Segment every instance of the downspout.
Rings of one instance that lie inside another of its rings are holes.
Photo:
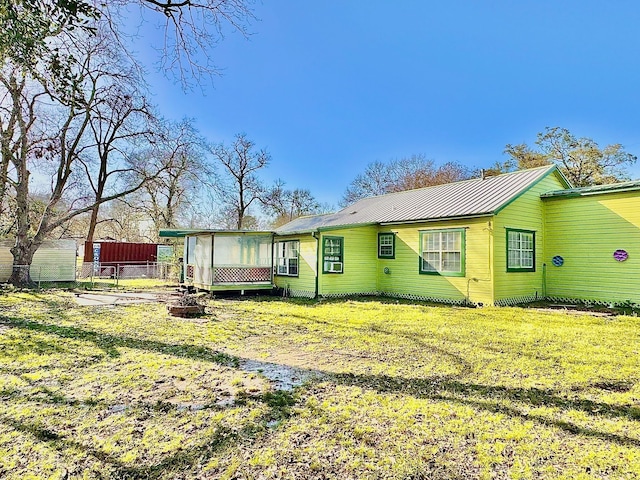
[[[316,243],[316,264],[315,273],[316,271],[315,278],[315,297],[313,298],[318,298],[319,292],[319,268],[320,260],[319,262],[320,254],[320,250],[319,246],[320,236],[319,232],[316,231],[311,234],[314,239],[315,237]]]
[[[546,221],[547,217],[546,212],[546,203],[541,200],[542,204],[541,208],[542,210],[542,229],[541,233],[542,239],[542,257],[543,261],[542,270],[542,300],[547,300],[547,275],[546,264],[544,261],[547,253],[546,248],[546,232],[547,228]]]
[[[494,265],[494,251],[495,247],[494,242],[493,225],[491,218],[488,222],[489,248],[489,275],[490,287],[491,305],[495,305],[495,288]]]
[[[491,218],[487,223],[487,227],[485,229],[488,233],[488,272],[489,276],[488,280],[490,283],[490,295],[491,305],[495,305],[495,299],[494,276],[493,272],[494,268],[494,247],[493,226]],[[471,279],[477,281],[481,279]],[[469,289],[469,283],[468,286]]]

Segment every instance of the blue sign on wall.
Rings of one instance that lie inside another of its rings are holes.
[[[100,243],[93,243],[93,265],[94,273],[98,273],[99,269],[100,259],[100,251],[101,247]]]

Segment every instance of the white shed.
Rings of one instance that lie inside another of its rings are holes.
[[[36,281],[52,282],[56,281],[65,282],[76,280],[76,262],[77,248],[75,240],[46,240],[35,253],[30,270],[31,280]],[[10,250],[14,243],[10,240],[0,241],[0,282],[5,282],[11,277],[13,259]]]

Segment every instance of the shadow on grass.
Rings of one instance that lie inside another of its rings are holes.
[[[578,410],[594,416],[603,416],[611,418],[626,418],[633,421],[640,420],[640,407],[631,405],[621,406],[579,398],[567,398],[550,389],[505,387],[461,382],[451,378],[436,377],[411,379],[378,375],[332,374],[330,378],[340,385],[357,386],[383,393],[395,393],[409,395],[414,397],[451,402],[466,405],[493,413],[501,413],[508,416],[538,423],[547,426],[558,428],[570,433],[597,438],[622,445],[640,447],[640,439],[596,430],[579,426],[567,421],[531,414],[524,410],[503,404],[504,400],[514,402],[523,408],[554,407],[563,410]]]
[[[53,335],[63,338],[92,342],[110,357],[117,357],[121,355],[117,349],[123,347],[144,350],[184,358],[205,361],[227,366],[237,366],[236,358],[218,351],[213,350],[203,346],[177,343],[173,344],[154,340],[108,334],[70,326],[62,326],[38,322],[31,320],[0,316],[0,325]]]
[[[443,307],[467,309],[475,309],[476,307],[472,305],[453,305],[446,303],[440,303],[428,301],[406,299],[390,296],[368,295],[361,295],[355,294],[342,297],[323,297],[315,298],[293,297],[284,297],[280,295],[258,295],[254,296],[231,296],[223,297],[223,299],[238,301],[242,301],[246,300],[258,303],[283,302],[312,307],[329,304],[344,304],[344,302],[365,303],[378,303],[392,305],[399,305],[397,304],[425,307]]]
[[[290,317],[302,320],[307,322],[319,324],[330,327],[334,329],[348,331],[354,331],[359,335],[373,333],[394,337],[400,337],[407,341],[419,347],[422,351],[426,351],[449,361],[460,368],[458,376],[464,376],[472,372],[473,368],[471,364],[464,359],[460,354],[422,340],[425,336],[425,334],[413,331],[399,330],[388,330],[382,327],[380,322],[371,322],[360,327],[319,319],[314,317],[297,314],[289,314]],[[328,340],[336,340],[335,336],[324,335],[314,330],[313,334]],[[359,356],[369,358],[368,354]]]
[[[341,385],[357,386],[383,393],[402,394],[420,398],[457,403],[477,409],[537,423],[549,427],[557,428],[569,433],[597,439],[626,446],[640,447],[639,439],[580,426],[559,418],[527,413],[528,408],[551,407],[560,409],[560,414],[569,410],[581,411],[596,417],[623,418],[633,421],[640,420],[640,407],[631,405],[615,405],[582,398],[563,396],[560,392],[549,389],[522,388],[477,384],[458,380],[454,377],[407,378],[382,375],[340,374],[329,372],[320,372],[325,380]],[[46,333],[63,338],[79,339],[93,342],[112,356],[118,356],[117,347],[125,347],[237,367],[242,360],[201,346],[168,343],[100,333],[75,327],[66,327],[0,316],[0,323],[15,328]],[[211,439],[189,452],[180,452],[151,467],[127,468],[121,472],[133,478],[156,478],[163,468],[173,468],[176,464],[188,466],[214,451],[230,441],[230,435],[225,434]],[[280,416],[283,411],[282,398],[264,398],[265,402],[273,409],[278,409]],[[57,438],[51,439],[47,431],[33,433],[45,441],[61,441]],[[245,426],[249,435],[256,430],[256,424]],[[20,427],[28,430],[36,427],[24,425]],[[380,331],[391,335],[397,333]],[[511,401],[516,405],[505,405]],[[124,468],[115,462],[117,468]],[[466,363],[460,359],[461,365]]]
[[[277,391],[239,399],[238,404],[245,404],[249,399],[263,403],[269,408],[259,417],[249,417],[246,423],[235,428],[217,425],[214,434],[201,437],[197,444],[186,449],[179,448],[173,453],[164,456],[159,462],[150,465],[126,463],[120,460],[117,456],[74,439],[69,435],[59,433],[37,422],[32,422],[13,418],[0,412],[0,423],[16,431],[28,434],[38,441],[62,453],[68,449],[75,452],[80,451],[102,463],[108,471],[109,478],[150,479],[166,477],[168,472],[173,472],[177,475],[183,475],[198,465],[203,465],[218,452],[231,447],[238,443],[257,437],[265,432],[267,422],[284,420],[291,415],[291,408],[295,403],[295,398],[288,392]],[[49,398],[41,398],[23,395],[23,399],[41,404],[64,404],[72,406],[96,406],[89,401],[80,401],[68,398],[62,394],[39,386],[40,393],[44,393]],[[132,414],[143,416],[165,414],[177,406],[159,402],[155,404],[147,403],[139,403],[131,408]],[[76,473],[80,473],[86,466],[76,465]],[[214,407],[218,409],[226,407]]]
[[[187,450],[179,450],[174,454],[166,456],[162,461],[152,465],[132,465],[124,463],[113,455],[87,445],[64,435],[59,434],[37,423],[14,419],[0,413],[0,422],[17,431],[28,434],[37,440],[48,445],[49,447],[62,452],[67,449],[74,451],[82,451],[101,462],[109,471],[109,478],[146,479],[154,479],[166,475],[168,469],[182,474],[189,468],[194,466],[201,460],[210,458],[215,453],[231,445],[244,435],[249,434],[256,428],[252,425],[246,426],[239,431],[233,431],[226,427],[217,428],[214,435],[210,435],[201,440],[198,445]],[[77,464],[77,474],[81,473],[85,466]]]

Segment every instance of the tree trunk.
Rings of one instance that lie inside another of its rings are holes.
[[[9,283],[18,286],[29,286],[32,282],[30,272],[31,265],[36,248],[29,241],[26,245],[20,242],[16,241],[16,243],[10,250],[13,256],[13,265],[11,277],[9,279]]]
[[[99,210],[99,205],[96,205],[91,212],[90,221],[88,231],[86,238],[86,244],[91,244],[93,243]],[[85,259],[88,259],[89,262],[93,262],[93,251],[94,250],[90,249],[89,253],[85,252]]]
[[[29,235],[30,225],[29,216],[28,186],[30,174],[25,161],[22,162],[15,162],[17,177],[17,182],[15,187],[16,195],[15,199],[16,205],[15,216],[16,214],[16,237],[14,246],[10,250],[13,256],[13,268],[9,283],[18,286],[31,284],[30,267],[34,254],[39,245],[34,242]]]

